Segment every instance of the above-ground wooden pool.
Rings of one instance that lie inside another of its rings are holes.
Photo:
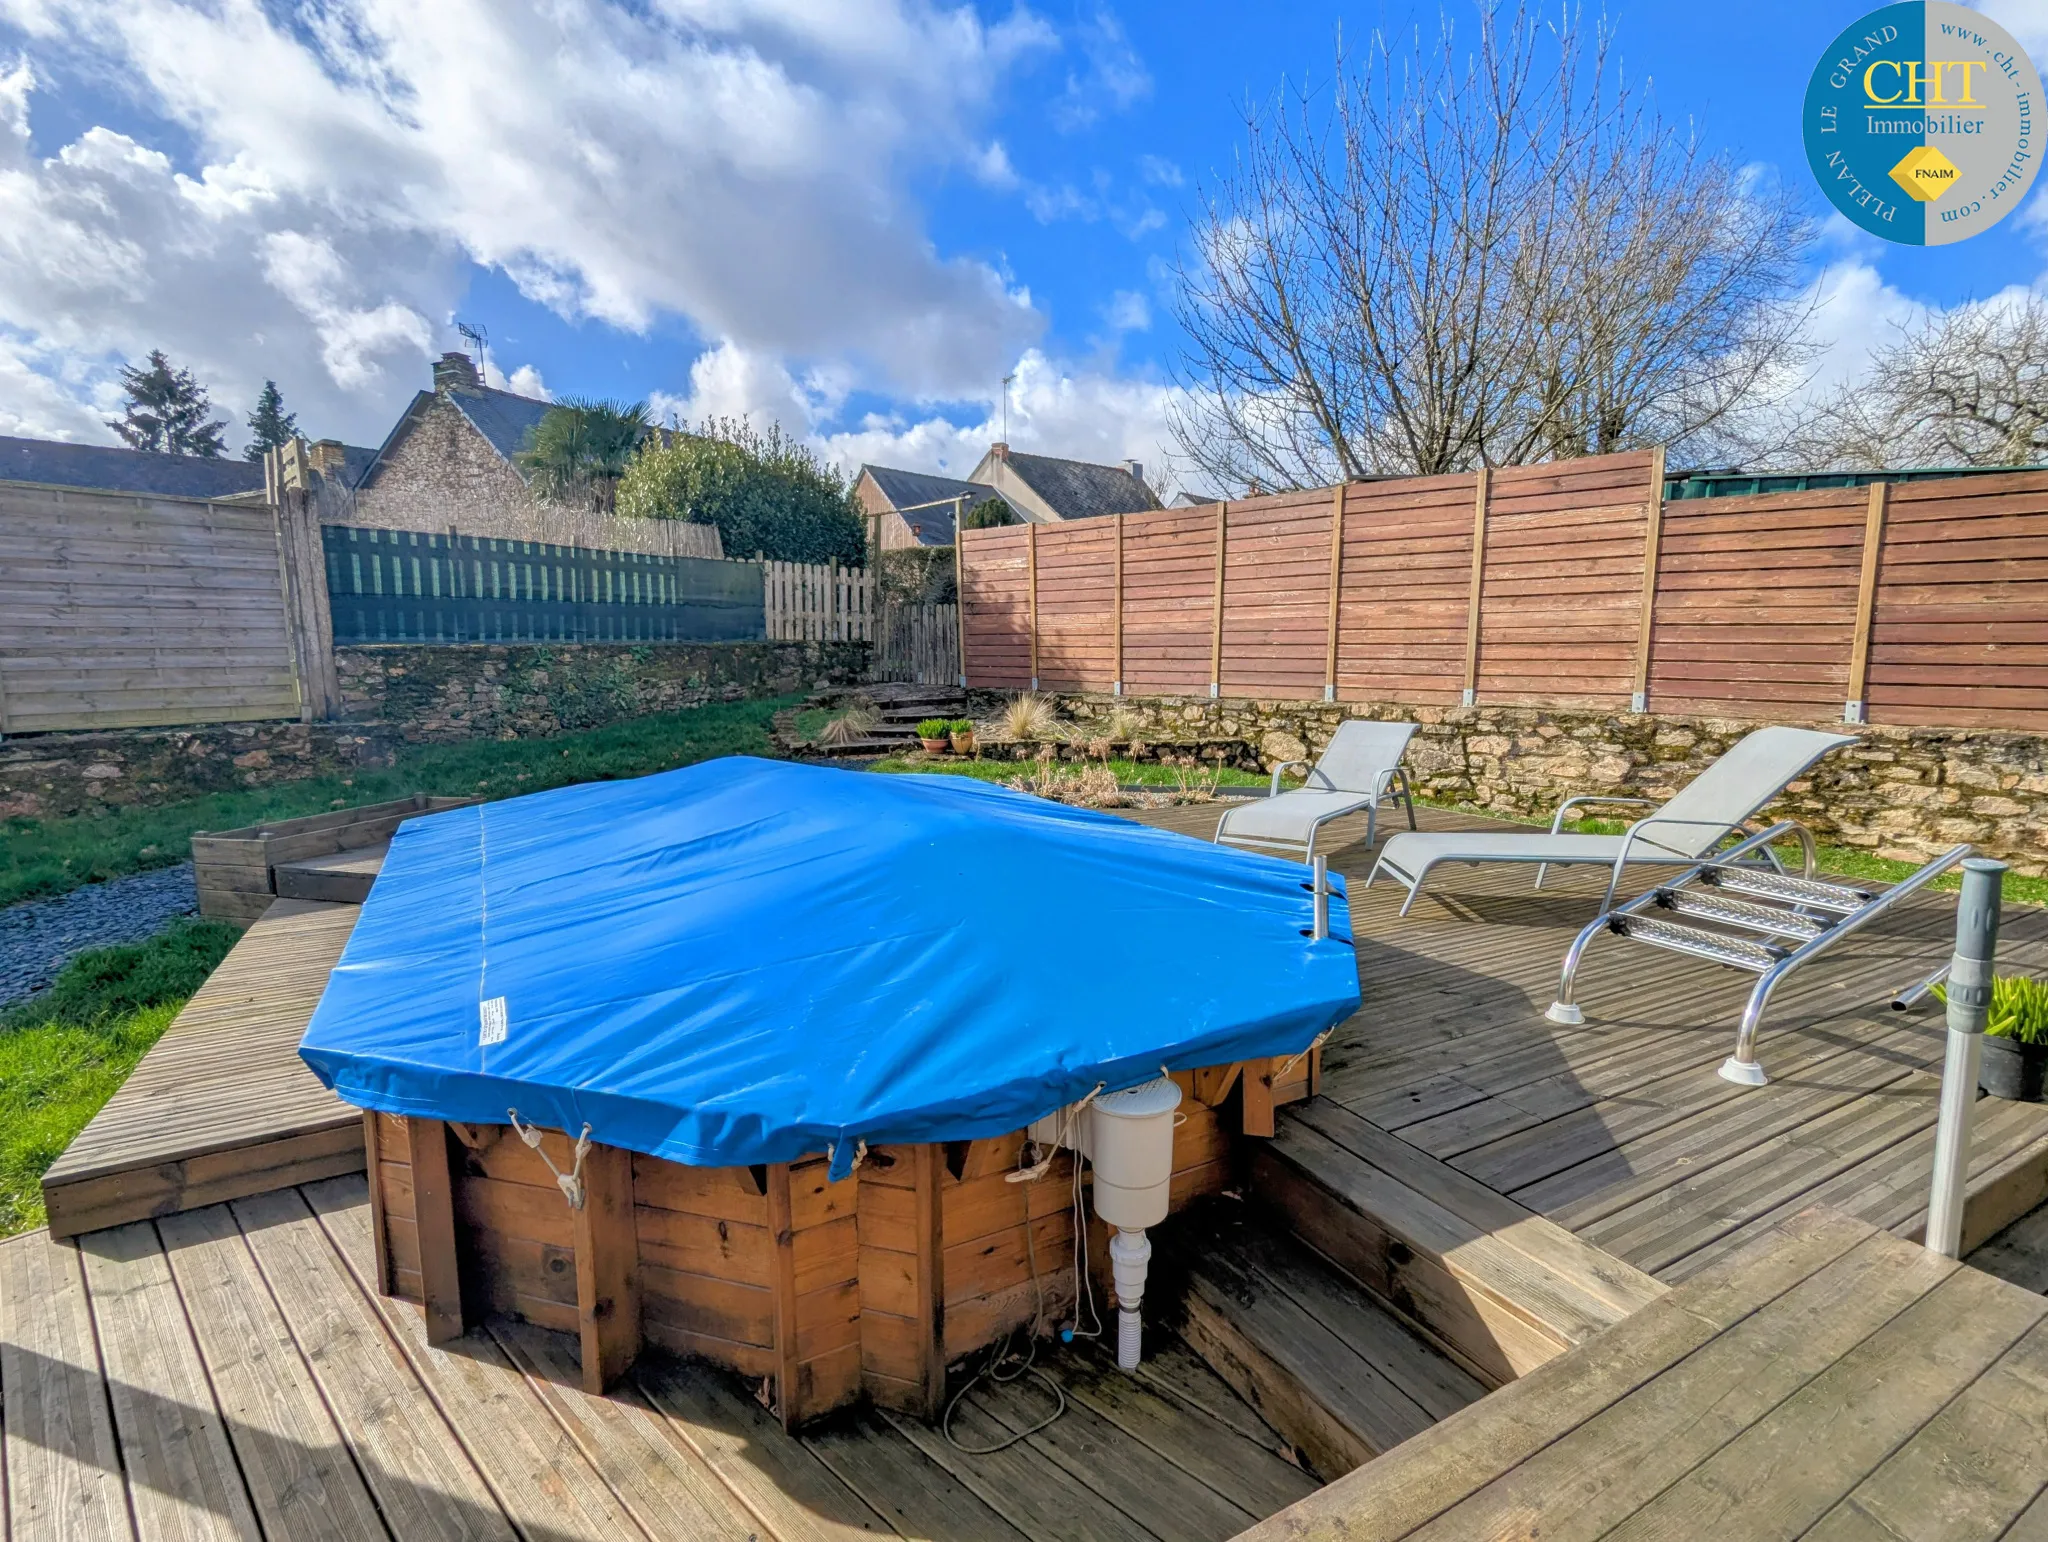
[[[941,1412],[949,1364],[1034,1323],[1049,1329],[1070,1318],[1074,1304],[1072,1155],[1061,1150],[1036,1180],[1015,1183],[1027,1132],[969,1141],[874,1147],[849,1177],[831,1182],[824,1155],[792,1163],[706,1169],[594,1144],[583,1161],[584,1207],[572,1209],[546,1163],[507,1126],[364,1114],[378,1279],[384,1292],[422,1306],[431,1340],[447,1341],[487,1314],[506,1314],[581,1336],[584,1385],[595,1392],[624,1372],[646,1343],[715,1363],[759,1381],[763,1397],[791,1427],[861,1399],[931,1419]],[[1234,1126],[1271,1135],[1273,1107],[1313,1094],[1321,1052],[1175,1074],[1185,1115],[1173,1133],[1173,1209],[1229,1183]],[[1099,1311],[1109,1321],[1105,1243],[1091,1215],[1090,1261]],[[574,1166],[570,1138],[549,1130],[541,1148],[562,1172]]]

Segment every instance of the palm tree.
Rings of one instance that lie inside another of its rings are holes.
[[[587,497],[596,510],[612,512],[618,482],[650,428],[645,403],[622,404],[602,400],[568,399],[551,407],[532,431],[517,459],[530,473],[534,488],[544,496],[565,503]]]

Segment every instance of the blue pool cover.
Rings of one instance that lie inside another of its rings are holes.
[[[1007,1133],[1102,1084],[1115,1091],[1159,1073],[1300,1050],[1359,1005],[1345,899],[1332,896],[1332,939],[1312,943],[1307,869],[958,777],[885,775],[732,757],[631,781],[581,785],[412,819],[402,827],[301,1043],[305,1063],[347,1102],[387,1112],[493,1124],[519,1118],[698,1166],[784,1162],[831,1147],[843,1171],[857,1142],[931,1142]]]

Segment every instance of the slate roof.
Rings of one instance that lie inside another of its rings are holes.
[[[0,479],[94,489],[197,498],[222,498],[264,489],[264,466],[237,458],[205,458],[105,446],[0,436]]]
[[[875,465],[864,465],[862,471],[874,481],[892,508],[899,512],[921,545],[950,545],[954,538],[954,503],[947,501],[965,497],[968,510],[988,497],[1001,497],[994,487],[981,483]]]
[[[1008,468],[1066,520],[1157,509],[1162,506],[1150,486],[1121,467],[1010,451],[1007,457]]]
[[[522,477],[527,474],[515,458],[526,445],[528,436],[554,404],[487,387],[454,387],[443,394]],[[363,485],[380,461],[402,441],[420,415],[439,398],[434,391],[418,391],[382,445],[369,455],[358,470],[353,454],[345,464],[355,486]]]

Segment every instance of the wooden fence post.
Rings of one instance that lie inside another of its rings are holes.
[[[797,1404],[799,1357],[797,1339],[797,1294],[795,1273],[793,1205],[789,1164],[770,1164],[767,1175],[767,1193],[771,1256],[771,1279],[775,1330],[776,1410],[786,1430],[795,1428],[802,1416]]]
[[[1209,695],[1212,699],[1220,697],[1225,570],[1227,543],[1227,520],[1228,500],[1218,503],[1212,618],[1212,652]]]
[[[1027,524],[1028,605],[1029,611],[1029,671],[1030,689],[1035,692],[1039,687],[1039,626],[1036,522]]]
[[[1843,722],[1860,725],[1868,722],[1867,679],[1875,597],[1890,496],[1890,483],[1874,482],[1869,488],[1849,672]]]
[[[1490,489],[1490,468],[1482,466],[1476,471],[1473,548],[1468,604],[1467,639],[1462,704],[1469,707],[1476,704],[1480,640],[1481,602],[1485,558],[1487,511]]]
[[[963,691],[969,685],[966,642],[966,600],[964,578],[964,554],[965,530],[961,524],[964,508],[964,497],[956,503],[955,535],[954,539],[956,595],[955,604],[958,654],[957,663],[957,684]]]
[[[1115,531],[1113,570],[1113,695],[1121,696],[1124,692],[1123,600],[1124,596],[1124,515],[1120,513],[1113,516]]]
[[[1325,702],[1336,701],[1339,636],[1339,615],[1346,484],[1340,480],[1333,494],[1327,629]]]
[[[641,1349],[642,1315],[632,1188],[631,1153],[621,1147],[593,1146],[585,1156],[584,1203],[571,1211],[583,1391],[595,1397],[629,1369]]]
[[[1646,507],[1645,551],[1641,613],[1630,711],[1638,713],[1646,712],[1653,640],[1653,619],[1659,577],[1666,457],[1666,447],[1658,446],[1653,450]]]

